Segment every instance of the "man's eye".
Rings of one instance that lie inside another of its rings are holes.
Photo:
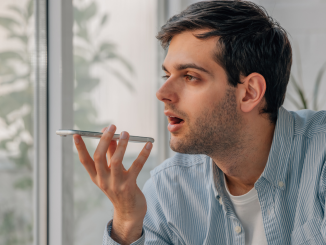
[[[166,80],[170,77],[167,75],[166,75],[161,77],[165,80]]]
[[[194,81],[199,80],[195,77],[190,75],[185,75],[185,78],[190,81]]]

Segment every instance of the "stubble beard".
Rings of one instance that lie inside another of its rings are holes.
[[[241,121],[241,117],[237,111],[237,106],[236,102],[235,89],[231,87],[226,92],[224,97],[213,110],[209,110],[209,108],[204,109],[202,115],[198,117],[194,123],[188,121],[189,129],[188,133],[186,133],[182,139],[179,139],[174,142],[170,141],[170,146],[172,150],[180,153],[191,154],[204,154],[213,157],[217,157],[221,160],[227,158],[231,154],[235,154],[242,148],[241,143],[242,142],[240,133]]]

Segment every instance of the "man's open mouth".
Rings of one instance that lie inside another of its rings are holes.
[[[169,116],[169,123],[173,125],[182,123],[185,121],[182,119],[177,117],[171,116]]]

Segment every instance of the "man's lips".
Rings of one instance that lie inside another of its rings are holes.
[[[170,132],[172,133],[176,132],[181,129],[181,128],[184,124],[185,123],[182,119],[182,121],[178,123],[174,123],[176,124],[170,122],[168,125],[168,127],[167,127]]]
[[[169,118],[167,119],[172,118],[178,118],[182,120],[184,120],[184,119],[176,114],[171,112],[167,110],[163,112],[165,113],[164,114]]]
[[[174,132],[178,131],[183,125],[185,121],[177,115],[168,111],[165,111],[164,113],[168,118],[169,123],[168,125],[168,129],[171,133]]]

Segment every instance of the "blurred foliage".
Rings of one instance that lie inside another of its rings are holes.
[[[297,62],[298,70],[298,74],[297,78],[291,72],[290,79],[290,84],[293,85],[294,91],[294,95],[288,92],[287,94],[287,98],[298,110],[305,109],[309,109],[317,111],[321,109],[324,105],[326,101],[325,100],[325,94],[322,98],[324,100],[320,101],[320,93],[326,93],[321,90],[322,80],[326,71],[326,62],[322,65],[317,74],[317,76],[314,82],[313,93],[310,100],[306,93],[303,85],[302,70],[301,63],[300,54],[297,49],[298,57]]]
[[[110,62],[119,62],[121,67],[125,69],[126,73],[133,74],[134,72],[131,65],[118,52],[115,44],[107,40],[99,40],[99,37],[108,21],[110,16],[106,13],[99,13],[99,8],[94,0],[85,5],[83,1],[74,1],[74,60],[75,78],[74,101],[74,116],[75,128],[83,130],[95,131],[99,131],[106,126],[108,126],[109,122],[103,123],[98,123],[96,119],[98,115],[97,110],[92,101],[89,94],[101,83],[100,78],[95,76],[92,72],[94,68],[100,68],[117,78],[116,80],[120,82],[131,92],[135,91],[133,84],[126,79],[124,75],[110,65]],[[82,224],[86,216],[90,216],[101,205],[106,197],[93,183],[90,179],[88,174],[80,162],[76,151],[74,157],[74,201],[75,242],[83,240],[85,234],[80,233]],[[87,148],[91,156],[95,149],[90,140],[84,138]]]
[[[0,28],[7,33],[7,42],[14,42],[15,49],[10,49],[0,52],[0,124],[3,130],[8,131],[8,137],[0,140],[0,152],[4,152],[10,164],[9,170],[5,172],[10,178],[10,189],[5,197],[0,200],[0,245],[32,244],[33,226],[33,215],[31,206],[33,194],[33,88],[33,70],[31,58],[31,48],[34,42],[33,23],[33,0],[26,0],[22,4],[9,5],[5,16],[0,16]],[[121,73],[110,66],[110,61],[120,62],[128,74],[132,74],[133,70],[130,64],[117,53],[115,45],[108,41],[97,41],[99,35],[108,21],[108,14],[99,14],[95,1],[83,6],[74,2],[74,62],[75,68],[74,113],[75,128],[94,131],[99,130],[109,123],[102,124],[95,122],[98,116],[97,111],[89,95],[100,84],[100,79],[92,74],[93,67],[101,67],[114,76],[130,91],[134,91],[134,86]],[[78,156],[75,153],[75,183],[74,190],[77,194],[75,200],[75,227],[79,224],[88,212],[100,205],[104,195],[98,191],[94,191],[95,187],[88,185],[89,177],[78,160]],[[24,203],[30,204],[22,207],[22,203],[16,200],[17,196],[24,197]],[[91,147],[90,152],[95,151],[86,139],[87,145]],[[90,26],[90,23],[96,23],[95,28]]]
[[[116,46],[112,42],[106,41],[98,41],[98,37],[103,29],[108,20],[108,14],[99,14],[96,2],[91,2],[87,5],[79,4],[83,1],[74,1],[74,63],[76,84],[74,92],[74,99],[75,105],[74,109],[75,113],[74,117],[76,127],[83,130],[91,129],[89,130],[92,131],[99,130],[108,124],[101,124],[96,123],[97,112],[89,95],[90,92],[99,84],[100,79],[91,74],[94,67],[100,67],[116,77],[119,81],[123,83],[129,91],[134,91],[134,86],[120,72],[109,65],[110,61],[120,62],[127,72],[133,73],[132,66],[121,56],[116,51]]]
[[[0,28],[7,33],[7,40],[13,43],[16,48],[3,51],[0,52],[0,84],[1,88],[0,105],[0,119],[3,129],[8,132],[8,138],[0,140],[0,151],[5,152],[8,159],[11,164],[10,172],[12,184],[12,189],[7,190],[11,195],[10,200],[2,199],[0,205],[0,244],[5,245],[15,245],[32,244],[32,227],[33,213],[29,210],[19,210],[20,203],[14,200],[16,194],[20,195],[28,203],[32,203],[32,181],[33,171],[32,164],[33,142],[32,138],[33,134],[33,73],[30,50],[33,42],[33,34],[31,30],[33,11],[33,0],[29,0],[20,5],[8,5],[7,16],[0,16]],[[15,193],[10,193],[14,190]]]

